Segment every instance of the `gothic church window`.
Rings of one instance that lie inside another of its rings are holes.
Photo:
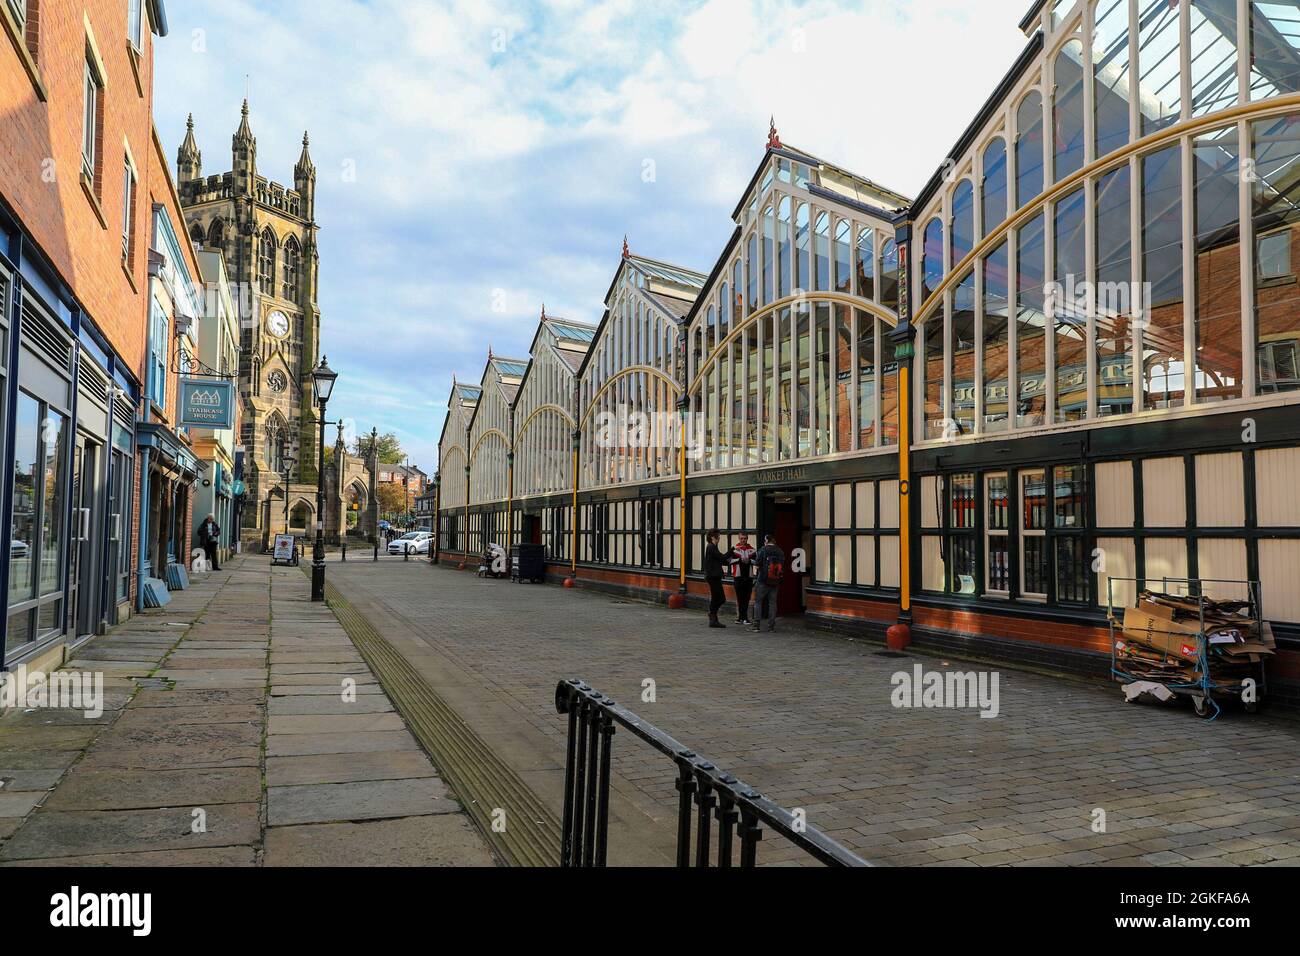
[[[274,289],[276,249],[276,240],[273,232],[268,228],[263,232],[260,244],[258,262],[259,284],[264,292],[273,293]]]
[[[283,262],[283,290],[282,297],[286,299],[297,299],[299,286],[300,251],[297,241],[294,237],[290,237],[285,243]]]

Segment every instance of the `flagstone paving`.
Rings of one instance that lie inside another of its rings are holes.
[[[999,716],[986,720],[974,709],[898,708],[891,701],[894,674],[912,669],[973,671],[983,667],[910,654],[901,659],[882,656],[879,645],[808,630],[786,618],[775,635],[705,628],[704,615],[622,600],[590,590],[517,585],[420,563],[382,560],[331,565],[330,581],[350,604],[557,814],[562,806],[566,721],[555,713],[553,694],[559,679],[580,677],[784,806],[805,809],[808,821],[875,863],[958,866],[1079,864],[1211,866],[1300,865],[1300,722],[1277,713],[1248,716],[1238,708],[1213,721],[1198,720],[1188,709],[1124,704],[1116,686],[1001,668]],[[677,796],[671,762],[623,731],[615,734],[610,858],[637,843],[632,862],[668,862],[672,857]],[[760,862],[803,861],[788,844],[769,833],[760,847]],[[646,680],[654,681],[653,699],[645,698]]]
[[[66,669],[103,675],[105,711],[95,718],[73,708],[13,710],[0,717],[0,865],[265,865],[492,865],[496,862],[486,843],[392,706],[327,606],[309,602],[309,584],[299,569],[271,568],[263,556],[247,556],[195,581],[165,608],[146,612],[74,651]]]

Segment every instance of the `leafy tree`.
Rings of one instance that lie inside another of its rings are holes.
[[[397,437],[392,432],[377,435],[378,458],[381,463],[392,464],[404,463],[406,455]],[[368,434],[354,438],[353,455],[363,458],[369,455],[371,435]]]
[[[398,514],[404,514],[408,509],[404,501],[403,489],[400,483],[379,483],[376,492],[381,514],[393,515]]]

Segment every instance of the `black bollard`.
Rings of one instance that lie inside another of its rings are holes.
[[[374,556],[373,558],[374,562],[378,562],[379,546],[377,538],[374,544]]]
[[[404,556],[403,558],[404,562],[409,562],[410,554],[410,547],[409,545],[404,548],[403,554]]]
[[[344,541],[341,546],[341,558],[342,562],[346,562],[347,558],[347,545]]]

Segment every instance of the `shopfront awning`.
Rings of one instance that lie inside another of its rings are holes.
[[[181,473],[181,480],[193,481],[207,471],[207,464],[199,460],[190,449],[183,444],[169,427],[161,423],[151,422],[139,422],[136,427],[136,448],[148,448],[153,450],[166,464],[175,468]]]

